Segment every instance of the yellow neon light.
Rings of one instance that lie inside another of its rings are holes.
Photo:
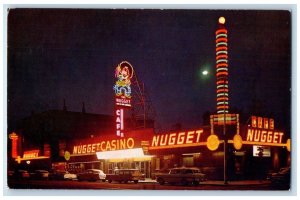
[[[221,102],[217,102],[217,105],[228,104],[228,101],[223,101]]]
[[[223,54],[228,54],[227,51],[218,51],[217,50],[216,55]]]
[[[161,149],[175,148],[184,147],[199,146],[205,146],[206,144],[206,142],[198,142],[200,143],[185,144],[178,144],[170,146],[157,146],[149,147],[150,150]]]
[[[26,160],[32,160],[45,159],[50,158],[46,156],[39,156],[39,157],[25,158],[20,158],[22,157],[15,159],[16,161],[21,160],[19,161]]]
[[[228,71],[228,69],[226,68],[217,68],[217,72],[222,71]]]
[[[216,150],[217,149],[218,149],[220,143],[219,139],[217,135],[210,135],[207,139],[207,148],[212,151]]]
[[[215,45],[217,46],[223,45],[227,46],[227,43],[225,42],[220,42]]]
[[[226,37],[227,39],[227,34],[223,34],[225,33],[216,35],[216,39],[220,37]]]
[[[228,96],[228,93],[221,92],[216,95],[218,96],[224,96],[222,95]]]
[[[217,110],[218,115],[220,113],[228,113],[228,110]]]
[[[69,156],[73,157],[80,156],[95,155],[96,153],[95,151],[94,153],[90,153],[80,154],[72,154]]]
[[[288,145],[286,144],[282,144],[272,143],[258,142],[243,141],[242,140],[242,144],[254,145],[269,146],[279,146],[284,147]],[[233,143],[233,140],[228,140],[228,143]]]
[[[228,85],[227,84],[223,84],[221,85],[217,85],[217,88],[222,88],[223,87],[228,88]]]
[[[222,62],[226,62],[227,63],[228,62],[227,59],[219,59],[218,58],[217,63]]]

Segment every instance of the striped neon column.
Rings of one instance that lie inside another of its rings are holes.
[[[220,16],[219,21],[219,27],[217,31],[216,32],[216,74],[217,96],[217,113],[228,113],[229,107],[229,96],[228,91],[229,93],[228,84],[228,46],[227,31],[224,24],[225,24],[225,18]]]

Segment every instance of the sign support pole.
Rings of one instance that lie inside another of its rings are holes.
[[[228,184],[227,179],[227,144],[226,129],[226,115],[224,111],[224,123],[223,128],[224,144],[224,184],[226,185]]]

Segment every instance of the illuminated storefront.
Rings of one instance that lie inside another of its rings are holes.
[[[126,132],[126,137],[117,137],[113,135],[108,134],[104,134],[101,136],[85,139],[79,140],[69,141],[65,152],[65,158],[67,162],[68,170],[75,172],[83,171],[83,170],[91,168],[101,169],[106,173],[112,173],[114,169],[119,168],[119,169],[126,168],[137,168],[139,169],[148,176],[150,176],[151,170],[150,162],[151,163],[152,156],[146,154],[147,151],[144,149],[148,147],[149,142],[148,138],[152,136],[154,133],[153,129],[145,129],[129,131]]]

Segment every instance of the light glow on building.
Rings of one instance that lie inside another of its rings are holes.
[[[151,157],[153,156],[145,155],[142,148],[134,148],[136,149],[132,149],[118,150],[114,151],[98,152],[96,154],[98,159],[127,159],[139,157]]]

